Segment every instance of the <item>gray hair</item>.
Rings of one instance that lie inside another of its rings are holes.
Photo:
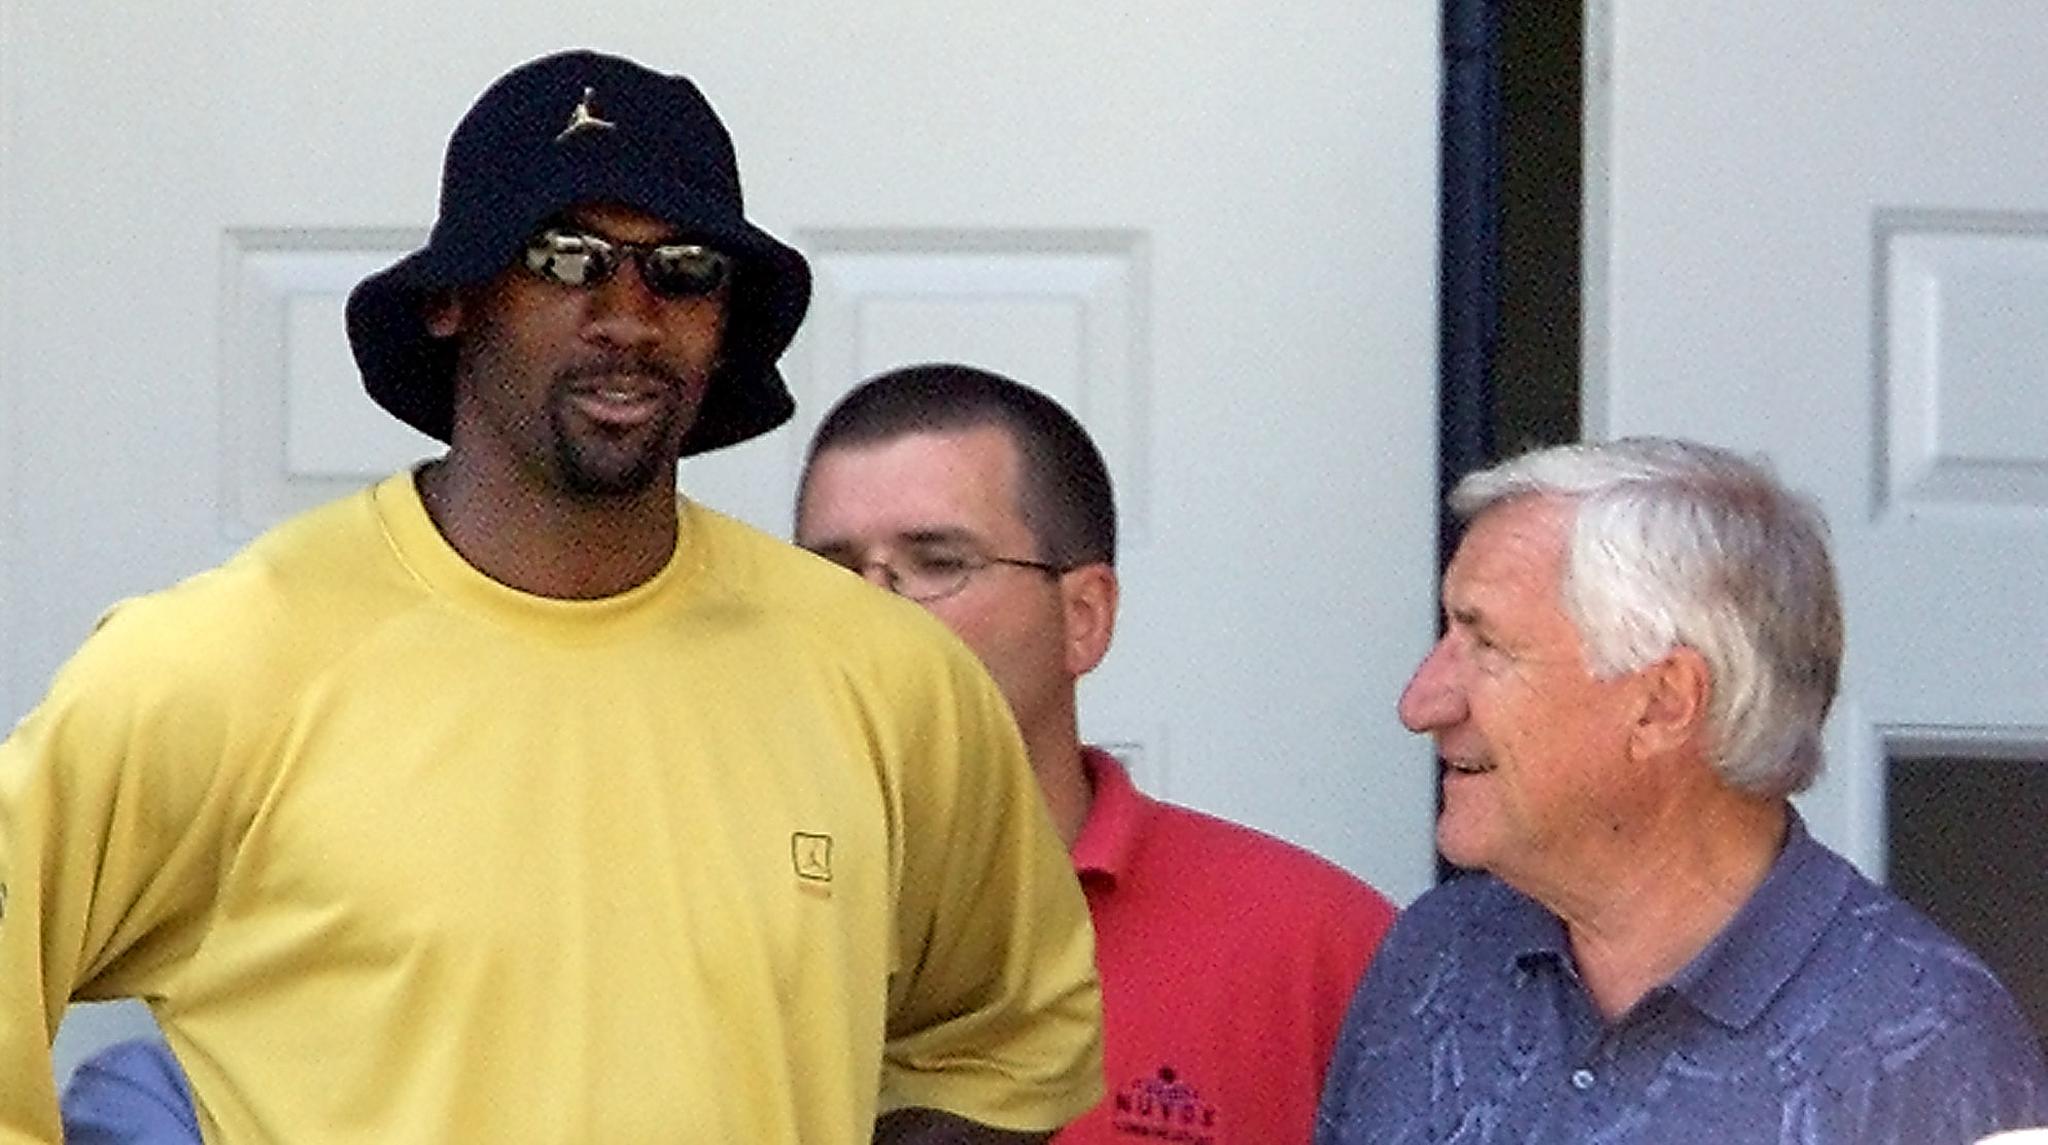
[[[1817,778],[1822,764],[1821,729],[1838,685],[1843,622],[1824,518],[1814,503],[1782,486],[1764,465],[1718,448],[1674,439],[1632,438],[1541,449],[1464,477],[1450,497],[1451,510],[1466,521],[1503,502],[1531,496],[1563,498],[1575,508],[1563,562],[1562,605],[1581,635],[1594,673],[1606,679],[1649,665],[1681,645],[1698,651],[1710,668],[1712,692],[1707,715],[1712,761],[1726,784],[1753,794],[1779,798],[1803,790]]]

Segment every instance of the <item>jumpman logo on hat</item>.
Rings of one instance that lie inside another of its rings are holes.
[[[559,143],[582,131],[600,129],[615,129],[617,125],[596,115],[593,107],[594,89],[586,86],[581,99],[572,111],[568,124],[557,136],[555,141]]]

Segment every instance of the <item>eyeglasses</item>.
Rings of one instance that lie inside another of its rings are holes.
[[[931,603],[959,593],[976,574],[992,566],[1007,566],[1037,571],[1057,580],[1071,569],[1040,561],[986,555],[970,550],[948,549],[912,549],[905,554],[888,560],[843,558],[831,553],[820,554],[861,576],[878,567],[883,573],[883,583],[890,591],[919,603]]]
[[[579,288],[593,287],[610,279],[625,260],[633,260],[644,283],[653,293],[669,299],[692,299],[713,295],[730,277],[734,260],[729,256],[701,245],[685,243],[645,244],[620,242],[585,232],[551,227],[534,236],[525,247],[523,266],[537,277],[561,285]]]

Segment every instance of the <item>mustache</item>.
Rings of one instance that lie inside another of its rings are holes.
[[[638,355],[619,354],[590,359],[567,366],[557,372],[556,382],[565,385],[623,375],[638,375],[656,378],[671,388],[681,391],[687,387],[689,379],[667,363]]]

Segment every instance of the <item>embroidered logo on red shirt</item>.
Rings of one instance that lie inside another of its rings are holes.
[[[1179,1076],[1174,1067],[1162,1065],[1155,1076],[1138,1078],[1118,1089],[1113,1096],[1112,1124],[1119,1132],[1157,1141],[1175,1142],[1184,1145],[1215,1145],[1218,1116],[1216,1108],[1204,1100],[1199,1089]]]

